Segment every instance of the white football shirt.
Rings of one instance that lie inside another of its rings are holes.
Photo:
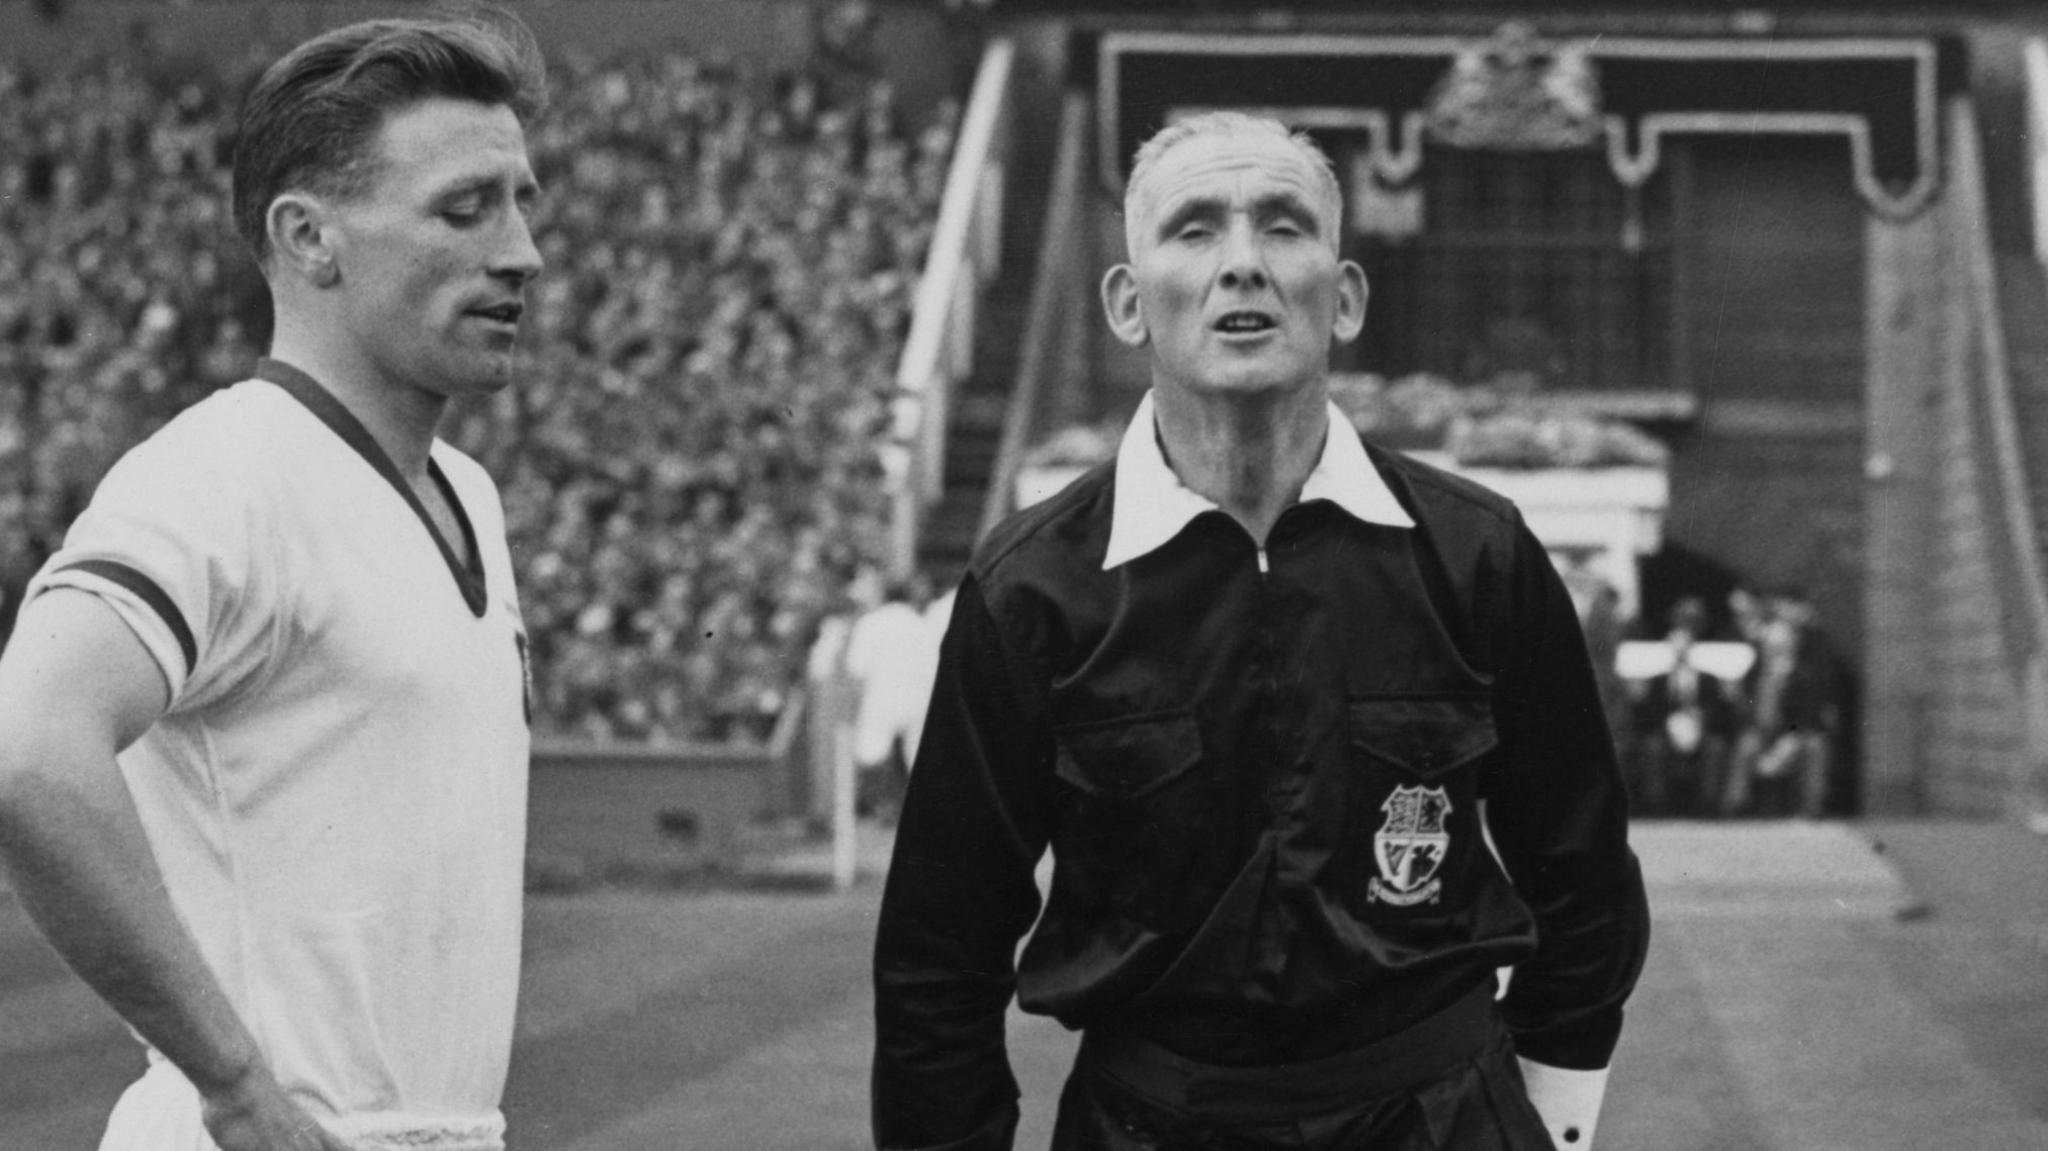
[[[171,689],[168,712],[119,760],[174,903],[282,1082],[332,1129],[367,1146],[499,1147],[518,971],[529,740],[524,637],[496,489],[478,464],[442,442],[432,445],[432,472],[463,521],[471,562],[446,547],[391,461],[341,403],[291,366],[264,360],[257,375],[186,410],[117,463],[28,591],[76,587],[104,597],[153,653]],[[104,1147],[119,1145],[119,1111]],[[166,1063],[150,1072],[160,1093]]]

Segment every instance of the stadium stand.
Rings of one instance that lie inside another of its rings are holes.
[[[566,53],[551,64],[554,104],[528,135],[545,196],[534,226],[549,265],[528,303],[530,365],[517,389],[453,411],[443,435],[484,462],[501,483],[535,657],[537,733],[665,743],[764,741],[801,673],[820,619],[845,607],[845,584],[861,565],[883,563],[889,510],[880,457],[916,280],[929,242],[959,114],[950,102],[910,125],[888,83],[825,59],[776,75],[654,47],[616,58]],[[159,75],[130,51],[47,74],[0,62],[0,378],[19,384],[0,391],[0,603],[10,620],[17,593],[117,455],[191,401],[247,374],[268,333],[268,297],[226,214],[233,108],[251,70]]]

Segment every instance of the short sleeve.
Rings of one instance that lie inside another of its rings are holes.
[[[102,481],[86,511],[72,524],[61,547],[29,583],[27,597],[62,586],[101,596],[128,624],[157,662],[169,688],[170,711],[189,710],[228,695],[260,667],[272,614],[260,600],[264,582],[258,569],[259,514],[264,485],[250,480],[231,445],[203,433],[204,429],[176,421],[122,458]]]

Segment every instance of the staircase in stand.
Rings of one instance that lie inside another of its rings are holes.
[[[994,469],[1028,301],[1029,269],[1011,264],[991,288],[980,313],[973,371],[951,400],[942,498],[928,511],[920,542],[920,566],[940,590],[956,584],[974,548],[983,506]]]
[[[1030,55],[1020,58],[1013,96],[1015,102],[1009,187],[1004,213],[1002,270],[979,303],[972,370],[950,398],[942,497],[926,511],[918,548],[919,567],[940,591],[956,585],[976,544],[984,505],[996,467],[1003,427],[1027,325],[1034,266],[1045,225],[1047,195],[1059,131],[1062,88],[1060,77],[1043,73]]]

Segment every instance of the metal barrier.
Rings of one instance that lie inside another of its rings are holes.
[[[892,440],[884,459],[892,489],[892,564],[902,574],[914,569],[924,512],[942,493],[949,404],[953,388],[971,372],[980,296],[999,271],[1011,130],[1011,76],[1015,46],[999,38],[985,48],[954,151],[933,236],[918,286],[909,332],[896,377],[898,396],[893,416]]]

